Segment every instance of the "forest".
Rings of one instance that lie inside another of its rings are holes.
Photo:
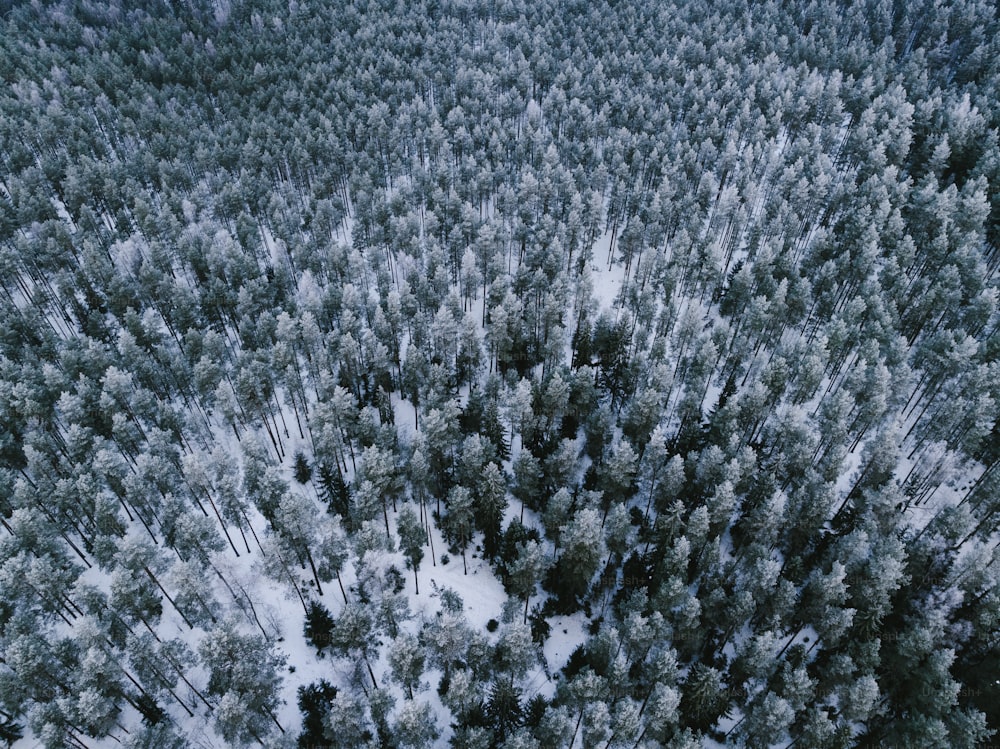
[[[412,0],[0,0],[0,743],[15,749],[323,749],[692,749],[727,746],[757,749],[975,749],[1000,740],[1000,313],[1000,23],[992,0]]]

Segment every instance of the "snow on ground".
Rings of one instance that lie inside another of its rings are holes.
[[[545,643],[543,650],[546,662],[554,675],[564,666],[575,649],[586,641],[588,637],[588,621],[581,611],[569,616],[555,616],[548,619],[551,629],[551,636]]]
[[[401,442],[411,444],[415,435],[417,422],[415,409],[412,404],[408,399],[401,397],[397,390],[390,395],[394,416],[394,424],[398,435]]]
[[[835,490],[840,497],[846,496],[857,479],[862,466],[864,451],[864,442],[853,452],[848,452],[845,456],[841,464],[839,474],[835,486]]]
[[[438,597],[434,593],[434,585],[439,589],[446,587],[458,593],[464,603],[464,615],[473,628],[485,632],[487,622],[491,619],[500,620],[502,606],[507,597],[502,585],[488,564],[475,550],[475,541],[466,552],[468,574],[464,574],[461,555],[450,554],[438,528],[432,524],[432,533],[436,555],[436,566],[430,565],[429,555],[422,564],[419,576],[421,580],[420,597],[411,597],[411,606],[422,609],[432,616],[440,609]],[[441,559],[447,553],[449,562],[443,565]]]
[[[251,534],[246,535],[252,551],[248,554],[236,529],[229,528],[240,554],[238,558],[228,546],[213,558],[216,566],[227,579],[246,590],[277,651],[285,657],[277,720],[291,737],[300,731],[297,688],[324,678],[339,686],[350,682],[353,663],[327,654],[322,659],[304,637],[304,608],[286,581],[277,581],[265,575],[259,567],[261,556]],[[467,623],[495,643],[499,633],[487,633],[487,622],[501,619],[507,592],[475,546],[482,543],[479,534],[466,552],[467,574],[460,555],[450,554],[439,529],[432,523],[433,559],[429,547],[419,570],[420,593],[415,595],[412,575],[398,550],[386,560],[403,572],[412,617],[401,629],[414,633],[440,610],[439,590],[447,587],[462,597]],[[587,640],[589,620],[581,613],[550,617],[551,635],[540,651],[540,662],[524,680],[524,697],[554,696],[559,673],[573,651]],[[171,698],[161,704],[172,716],[187,746],[203,749],[223,749],[228,745],[213,729],[213,718],[181,682],[176,691],[196,715],[190,718]],[[608,268],[607,259],[612,237],[608,231],[595,241],[591,266],[594,296],[601,309],[613,309],[625,279],[623,268],[617,263]],[[281,413],[276,414],[284,456],[278,467],[290,490],[318,500],[314,485],[299,485],[292,476],[295,453],[313,454],[308,439],[299,437],[294,414],[280,397]],[[199,627],[190,629],[165,600],[163,614],[155,629],[160,639],[179,639],[195,652],[206,631]],[[450,716],[436,692],[442,673],[429,668],[416,698],[431,703],[443,732],[438,744],[443,744],[450,735]],[[303,596],[321,601],[336,617],[344,606],[338,582],[324,583],[324,594],[319,596],[307,571],[298,569]],[[390,394],[398,433],[402,442],[411,442],[416,432],[413,404],[396,392]],[[216,598],[246,632],[261,633],[249,615],[240,612],[220,580],[212,574],[209,582]],[[242,448],[230,428],[215,423],[211,442],[238,459]],[[380,686],[389,689],[401,705],[403,691],[390,681],[386,647],[373,665]],[[111,578],[95,565],[81,576],[81,581],[107,591]],[[118,729],[113,737],[87,742],[92,749],[116,748],[126,736]],[[264,540],[268,522],[252,507],[248,513],[257,537]],[[184,672],[199,690],[205,691],[209,675],[200,667]],[[261,237],[277,260],[285,261],[280,246],[265,225]],[[356,576],[353,557],[344,570],[341,579],[351,598]],[[15,744],[16,749],[33,749],[42,746],[25,726],[25,737]],[[262,428],[257,434],[242,432],[242,439],[260,439],[273,459],[277,457]],[[481,325],[484,300],[480,292],[468,311]],[[522,515],[521,503],[511,497],[504,523]],[[527,525],[541,528],[537,513],[524,508],[523,519]],[[134,728],[139,718],[129,709],[121,717],[125,728]],[[510,444],[512,461],[522,449],[519,433]],[[397,515],[390,506],[389,525],[394,533]],[[546,593],[531,598],[532,606],[545,600]],[[129,532],[146,534],[137,521]],[[349,218],[345,233],[349,237],[352,222]],[[511,461],[505,461],[504,470],[511,471]],[[444,554],[449,556],[448,564],[441,563]],[[169,575],[163,578],[169,590]]]
[[[330,659],[321,660],[317,658],[315,650],[308,644],[304,636],[304,612],[295,594],[286,590],[289,586],[259,575],[257,579],[256,592],[264,603],[256,604],[261,611],[261,621],[274,622],[280,629],[280,637],[276,645],[277,649],[286,656],[280,697],[283,703],[277,712],[279,722],[286,731],[298,733],[301,719],[296,700],[298,687],[325,678],[332,681]],[[318,597],[313,590],[313,598],[322,601],[331,611],[338,612],[342,606],[339,589],[335,581],[324,587],[324,597]],[[304,593],[310,589],[304,585]]]
[[[624,283],[625,279],[624,267],[616,262],[609,269],[607,259],[612,239],[612,234],[610,230],[597,238],[593,246],[590,264],[590,271],[592,275],[594,297],[602,309],[612,309]]]

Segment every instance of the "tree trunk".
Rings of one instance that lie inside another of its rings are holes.
[[[363,658],[368,671],[370,676],[372,680],[374,689],[378,689],[377,682],[373,670],[366,654],[363,654]]]
[[[176,603],[173,599],[167,592],[147,565],[142,568],[171,604],[175,610],[189,627],[189,629],[193,629],[194,625],[190,622],[182,611],[177,607]]]
[[[342,583],[340,573],[339,575],[339,571],[336,575],[336,579],[341,590],[345,605],[349,602],[344,587]]]
[[[240,590],[250,608],[252,616],[256,624],[261,631],[266,641],[270,644],[271,638],[266,631],[259,619],[252,601],[247,592],[240,585]],[[301,599],[301,593],[300,595],[300,601]]]
[[[318,595],[324,596],[317,570],[310,550],[306,547],[306,555],[317,587]]]

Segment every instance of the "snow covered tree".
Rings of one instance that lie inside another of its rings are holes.
[[[225,740],[232,743],[246,743],[252,740],[259,741],[270,732],[272,723],[283,731],[275,715],[280,704],[278,692],[281,682],[278,672],[285,661],[285,656],[277,654],[261,636],[241,634],[233,621],[228,620],[210,632],[199,644],[198,652],[209,673],[208,693],[218,698],[214,713],[216,729]]]
[[[549,500],[542,516],[542,521],[548,538],[553,541],[558,550],[560,543],[560,531],[570,518],[573,499],[568,489],[564,488],[559,489]]]
[[[624,504],[614,504],[608,514],[604,524],[604,535],[605,545],[609,553],[609,559],[622,563],[625,552],[629,549],[629,540],[632,528],[629,514]]]
[[[784,738],[795,716],[795,712],[786,700],[772,692],[768,691],[760,700],[752,702],[743,722],[739,728],[739,733],[747,746],[758,746],[773,743],[776,737]]]
[[[974,746],[997,727],[996,592],[990,576],[998,517],[998,224],[996,3],[718,3],[674,13],[649,0],[573,13],[554,0],[525,3],[419,5],[292,3],[287,11],[174,2],[166,15],[98,3],[3,3],[0,39],[0,131],[0,721],[17,720],[44,747],[90,745],[88,733],[111,732],[123,745],[176,747],[181,704],[205,707],[188,664],[163,638],[173,626],[216,629],[227,602],[267,639],[275,636],[274,616],[245,582],[261,570],[307,607],[358,551],[356,601],[391,638],[407,628],[405,584],[388,511],[404,494],[404,455],[420,530],[433,543],[429,498],[453,553],[481,539],[508,592],[503,620],[530,603],[542,563],[538,519],[559,560],[544,585],[561,596],[544,613],[606,602],[588,658],[615,645],[575,687],[509,721],[473,702],[454,712],[454,747],[693,749],[707,743]],[[349,648],[359,700],[340,682],[325,746],[398,746],[391,693],[370,688],[363,658]],[[482,704],[496,675],[489,640],[468,628],[449,672]],[[686,677],[654,678],[650,662],[669,633]],[[86,631],[92,619],[138,684],[121,675]],[[242,710],[234,697],[207,695],[236,734]],[[504,534],[506,469],[523,512]],[[304,463],[312,463],[315,491],[350,535],[312,504]],[[399,395],[414,409],[414,422],[394,423]],[[734,723],[721,722],[712,691],[728,699]],[[287,748],[295,738],[267,735],[260,742]],[[442,616],[455,614],[454,596],[443,595]]]
[[[446,504],[447,508],[447,514],[444,519],[444,525],[455,546],[462,554],[464,574],[468,574],[466,551],[472,537],[474,513],[472,496],[467,488],[455,485],[449,492]]]
[[[544,465],[545,474],[547,485],[555,490],[572,488],[576,485],[579,466],[578,458],[579,452],[575,440],[562,439],[552,453],[545,458]]]
[[[374,445],[364,449],[362,456],[361,468],[357,481],[359,487],[365,485],[364,495],[369,498],[370,504],[381,507],[387,536],[389,532],[387,508],[387,499],[392,499],[395,508],[395,497],[400,489],[400,482],[393,454],[389,451]],[[371,519],[370,510],[366,509],[362,511],[361,519]],[[361,493],[360,487],[356,492]]]
[[[419,686],[424,670],[425,657],[423,649],[417,639],[413,635],[406,634],[394,640],[392,648],[389,654],[389,663],[394,680],[407,690],[407,695],[411,701],[414,697],[414,688]]]
[[[648,696],[644,704],[642,737],[648,737],[655,741],[664,741],[677,734],[677,724],[680,718],[679,709],[681,697],[677,689],[657,682]]]
[[[529,539],[515,544],[516,556],[508,565],[504,583],[510,594],[524,599],[524,612],[523,621],[527,622],[528,609],[531,596],[535,593],[537,584],[541,582],[551,563],[542,546],[537,540]]]
[[[337,697],[338,689],[324,679],[320,680],[308,685],[300,685],[297,691],[297,702],[299,709],[303,716],[303,730],[298,739],[298,747],[307,747],[324,741],[324,721],[330,709],[330,703]]]
[[[316,648],[319,654],[332,643],[332,633],[335,622],[328,609],[319,601],[311,600],[305,615],[304,636]]]
[[[512,683],[516,680],[524,677],[537,657],[537,648],[531,637],[531,631],[527,624],[519,623],[515,621],[505,626],[502,631],[496,649],[499,668],[508,672]]]
[[[502,518],[507,506],[506,489],[506,480],[501,470],[496,463],[491,461],[481,471],[475,484],[474,509],[477,527],[484,533],[484,556],[488,559],[494,559],[500,547]]]
[[[324,720],[324,734],[327,743],[347,749],[359,749],[370,746],[375,737],[375,727],[369,713],[368,707],[363,699],[345,690],[338,690],[336,695],[330,702]]]
[[[570,607],[574,606],[577,599],[582,598],[589,589],[591,580],[598,568],[605,552],[601,531],[600,517],[595,509],[585,508],[578,511],[569,522],[560,528],[561,552],[550,576],[551,582],[555,587],[555,592],[559,595],[563,606]]]
[[[457,661],[466,653],[471,637],[471,632],[461,613],[445,612],[439,614],[424,625],[420,634],[421,641],[427,648],[430,662],[443,671],[446,677],[449,677]]]
[[[398,746],[410,749],[428,749],[440,735],[440,731],[437,725],[431,706],[427,703],[408,700],[402,707],[393,726],[393,736]]]
[[[176,563],[172,568],[168,576],[168,581],[175,591],[174,600],[179,609],[184,612],[187,619],[197,626],[207,627],[216,623],[220,614],[220,607],[212,592],[205,575],[205,568],[196,562]]]
[[[633,482],[638,468],[638,455],[627,440],[620,440],[614,444],[601,467],[599,488],[604,492],[607,504],[620,503],[627,501],[634,492]]]
[[[157,574],[162,569],[163,561],[156,548],[140,537],[128,537],[120,547],[116,559],[119,565],[112,574],[110,603],[113,608],[121,612],[133,621],[141,622],[148,628],[158,620],[163,611],[163,598],[173,601],[162,585]],[[183,612],[177,611],[183,617]]]
[[[514,480],[511,489],[511,494],[521,501],[522,509],[521,518],[523,522],[523,507],[527,506],[533,509],[539,509],[539,500],[542,490],[543,470],[540,462],[528,449],[523,449],[513,463],[513,474]]]
[[[348,603],[335,621],[331,636],[330,645],[332,650],[342,657],[354,659],[360,658],[365,665],[374,686],[378,688],[371,661],[378,651],[380,643],[374,615],[366,604],[359,603]]]
[[[424,554],[423,547],[427,539],[427,534],[426,530],[417,517],[416,513],[408,503],[402,507],[397,520],[397,528],[400,539],[400,546],[407,561],[407,566],[414,571],[415,591],[419,595],[419,583],[417,574],[419,570],[419,566]]]

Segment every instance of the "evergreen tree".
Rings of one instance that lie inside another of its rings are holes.
[[[520,690],[515,687],[512,682],[504,680],[492,682],[483,710],[493,732],[494,741],[504,742],[524,721],[524,712]]]
[[[470,492],[465,487],[455,486],[449,492],[447,502],[448,513],[443,522],[453,541],[454,545],[462,554],[464,574],[469,574],[466,559],[466,550],[472,538],[473,504]]]
[[[227,744],[275,743],[256,687],[201,689],[192,660],[166,633],[176,623],[215,648],[226,636],[225,601],[268,641],[279,627],[248,581],[261,570],[303,603],[344,572],[352,550],[358,557],[339,648],[357,667],[338,679],[322,744],[353,747],[435,743],[426,709],[367,685],[410,616],[389,518],[410,481],[415,507],[397,517],[401,550],[418,576],[418,532],[433,542],[428,499],[455,555],[478,533],[511,598],[501,618],[513,621],[523,595],[527,614],[539,574],[556,597],[544,614],[602,603],[574,677],[518,720],[493,720],[483,685],[505,683],[510,664],[471,628],[427,622],[427,660],[454,678],[453,746],[694,747],[704,743],[975,746],[998,728],[995,563],[998,379],[998,39],[993,3],[729,4],[671,9],[647,1],[603,4],[584,14],[541,0],[488,7],[293,3],[286,9],[201,2],[122,10],[115,4],[3,3],[0,28],[0,170],[0,732],[16,720],[43,746],[180,746],[195,704],[210,709]],[[506,471],[522,508],[505,534]],[[655,642],[669,635],[679,651],[672,667]],[[329,518],[298,490],[312,480]],[[541,605],[530,619],[538,639],[548,627]],[[457,614],[454,594],[441,593],[443,619]],[[220,429],[239,442],[240,461],[228,454]],[[396,423],[396,405],[413,406],[414,421]],[[557,562],[545,569],[542,528]]]
[[[301,451],[297,451],[294,456],[294,461],[293,474],[296,481],[301,484],[306,484],[312,478],[312,468],[305,456]]]
[[[337,618],[332,629],[330,645],[332,650],[342,657],[354,659],[360,658],[365,665],[373,684],[377,690],[377,683],[371,663],[371,659],[376,653],[380,643],[378,639],[375,618],[369,607],[361,603],[348,603]]]
[[[275,653],[262,638],[240,633],[233,622],[228,621],[208,634],[199,645],[198,652],[209,672],[208,694],[216,696],[219,700],[215,708],[215,727],[226,741],[235,743],[261,739],[270,733],[272,723],[283,731],[275,715],[279,705],[278,691],[281,681],[278,671],[286,657]]]
[[[407,566],[414,571],[415,592],[419,595],[419,583],[417,575],[420,563],[423,558],[423,546],[427,539],[426,529],[420,522],[411,506],[408,504],[403,506],[398,516],[397,527],[400,539],[400,546],[407,561]]]
[[[585,508],[578,511],[568,523],[560,528],[561,553],[553,569],[550,584],[554,585],[563,607],[572,608],[589,590],[591,579],[596,572],[604,553],[603,543],[600,531],[600,517],[594,509]]]
[[[392,650],[389,655],[389,661],[394,680],[406,689],[410,700],[414,699],[414,688],[419,686],[424,670],[425,657],[420,644],[416,638],[410,635],[404,635],[394,641]]]
[[[717,669],[696,663],[692,668],[684,683],[679,709],[684,724],[697,730],[706,731],[723,715],[727,712],[729,702],[722,677]]]
[[[323,678],[313,684],[299,686],[297,693],[297,701],[299,709],[303,716],[303,729],[298,738],[298,746],[304,749],[308,747],[321,745],[325,742],[324,731],[324,720],[328,713],[332,702],[338,694],[337,688],[332,685]]]
[[[306,638],[316,649],[321,656],[323,650],[332,644],[332,633],[335,622],[328,609],[319,602],[314,600],[309,603],[305,618],[304,633]]]
[[[410,749],[426,749],[439,737],[440,733],[431,709],[430,705],[426,703],[420,703],[410,700],[405,703],[400,711],[393,729],[393,736],[398,746]]]
[[[484,556],[488,559],[494,559],[499,551],[501,536],[501,526],[503,515],[507,507],[506,493],[507,489],[505,477],[495,462],[490,462],[482,470],[475,484],[476,492],[474,499],[474,507],[477,527],[484,533]]]
[[[344,690],[339,691],[329,703],[329,708],[324,719],[324,734],[327,744],[345,747],[345,749],[360,749],[369,745],[375,738],[375,727],[369,712],[367,701]]]
[[[527,622],[529,601],[536,589],[536,585],[541,581],[550,565],[550,561],[545,553],[541,544],[536,540],[529,538],[523,541],[518,541],[515,546],[516,555],[507,565],[507,573],[504,579],[505,586],[511,594],[524,599],[524,612],[523,621]]]

